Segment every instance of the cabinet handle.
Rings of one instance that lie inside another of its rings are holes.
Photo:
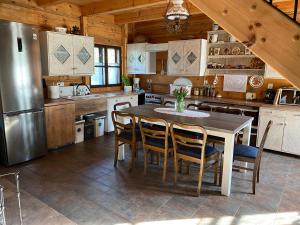
[[[285,125],[285,123],[277,123],[277,125],[281,126]]]

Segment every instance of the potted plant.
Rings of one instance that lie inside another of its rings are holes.
[[[130,80],[131,79],[127,76],[129,75],[124,74],[126,75],[122,75],[122,81],[124,88],[124,92],[132,92],[132,88]]]
[[[177,112],[184,112],[185,105],[185,101],[184,100],[185,98],[188,94],[188,90],[186,88],[180,87],[182,88],[176,89],[173,91],[173,95],[175,96],[176,100],[175,104],[175,108]]]

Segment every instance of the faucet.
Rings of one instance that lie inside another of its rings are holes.
[[[77,84],[75,90],[75,95],[77,96],[86,95],[90,95],[91,91],[88,85],[81,83],[82,84]],[[78,90],[79,86],[83,86],[87,87],[88,91],[88,93],[87,94],[83,92],[81,93],[82,92]]]

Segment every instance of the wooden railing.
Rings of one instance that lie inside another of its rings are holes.
[[[294,0],[282,2],[283,1],[269,0],[264,0],[268,3],[273,7],[278,10],[290,19],[297,23],[299,26],[300,24],[299,7],[300,7],[299,2],[299,0]],[[293,7],[292,8],[287,10],[280,7],[280,3],[288,4]]]

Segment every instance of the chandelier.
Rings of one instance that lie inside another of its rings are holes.
[[[186,2],[186,7],[183,6],[184,0],[175,0],[170,0],[167,7],[166,11],[165,16],[166,27],[169,32],[177,34],[177,33],[181,33],[187,29],[188,27],[188,22],[190,15]],[[172,1],[172,7],[171,5],[171,1]]]

